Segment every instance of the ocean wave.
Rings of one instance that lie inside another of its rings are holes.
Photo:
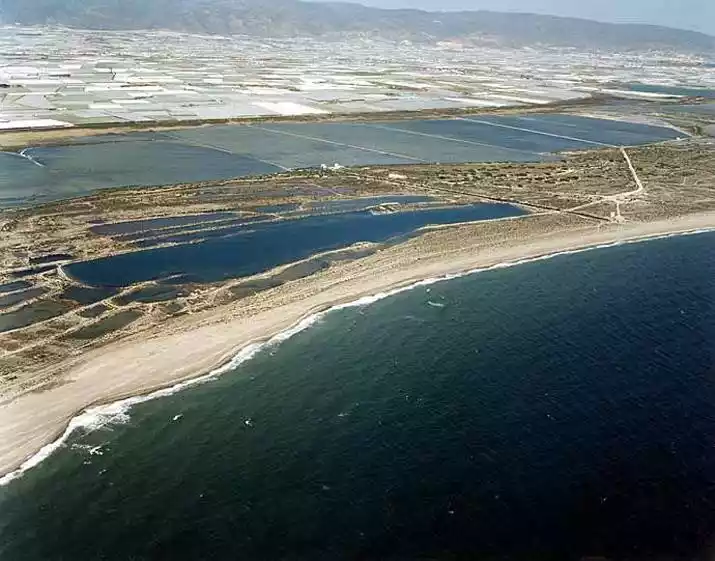
[[[37,453],[24,462],[20,467],[0,478],[0,488],[15,480],[44,461],[67,442],[76,431],[92,432],[111,424],[123,424],[129,421],[129,411],[133,406],[163,397],[168,397],[189,388],[215,379],[219,376],[236,368],[245,362],[250,360],[266,347],[277,345],[314,325],[328,311],[305,318],[294,326],[276,335],[265,342],[249,344],[238,352],[230,361],[208,373],[147,394],[124,399],[104,405],[95,406],[87,409],[72,419],[62,434],[56,440],[40,449]]]
[[[338,304],[319,312],[307,316],[291,327],[262,342],[248,344],[237,353],[230,361],[208,373],[147,394],[128,398],[104,405],[95,406],[87,409],[72,419],[61,436],[41,449],[18,468],[0,478],[0,487],[10,483],[41,463],[67,442],[69,438],[75,431],[82,430],[90,432],[111,424],[126,423],[129,419],[129,411],[135,405],[175,394],[186,389],[215,379],[219,376],[233,370],[253,358],[264,349],[278,345],[319,322],[327,315],[333,312],[346,309],[368,306],[384,299],[415,289],[488,271],[510,268],[525,264],[553,259],[560,256],[569,255],[624,245],[675,237],[715,232],[714,227],[686,231],[655,234],[650,236],[616,241],[587,247],[566,250],[497,264],[420,280],[410,284],[356,299],[350,302]]]

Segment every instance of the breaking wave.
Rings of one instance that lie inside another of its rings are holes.
[[[336,305],[306,317],[293,326],[275,335],[266,341],[249,344],[238,352],[230,361],[206,374],[147,394],[120,400],[109,404],[90,407],[72,419],[62,434],[55,440],[42,448],[15,470],[0,478],[0,486],[5,486],[41,463],[66,443],[70,436],[76,431],[90,432],[111,424],[120,424],[129,421],[129,410],[135,405],[159,398],[173,395],[188,388],[210,381],[250,360],[264,349],[278,345],[319,322],[328,314],[335,311],[366,306],[401,293],[442,282],[472,275],[481,272],[509,268],[528,263],[550,260],[557,257],[612,247],[680,236],[701,234],[715,231],[714,227],[680,232],[655,234],[651,236],[617,241],[576,249],[561,251],[528,258],[500,263],[493,265],[421,280],[404,286],[360,298],[350,302]]]

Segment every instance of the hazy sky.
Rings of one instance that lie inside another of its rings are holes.
[[[636,23],[649,23],[697,30],[715,35],[715,0],[352,0],[362,4],[386,8],[416,8],[434,10],[472,10],[517,11],[579,17],[604,21]]]

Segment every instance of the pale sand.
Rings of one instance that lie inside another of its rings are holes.
[[[0,474],[9,473],[61,433],[73,416],[90,406],[152,391],[205,373],[229,360],[242,348],[252,342],[264,340],[298,323],[302,318],[335,305],[410,284],[422,279],[437,277],[545,255],[623,241],[698,230],[715,229],[715,211],[664,221],[597,228],[573,225],[559,230],[538,232],[520,239],[512,224],[512,237],[492,243],[469,237],[469,227],[452,231],[449,245],[440,240],[444,234],[434,233],[407,243],[420,250],[410,254],[410,258],[399,259],[405,252],[386,250],[363,266],[358,261],[317,276],[292,283],[262,299],[261,306],[241,303],[178,319],[163,325],[159,333],[140,333],[83,355],[70,364],[56,366],[64,373],[60,383],[44,391],[24,394],[0,404]],[[432,235],[431,250],[421,253],[428,237]]]

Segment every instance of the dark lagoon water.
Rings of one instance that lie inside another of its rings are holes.
[[[436,201],[433,197],[417,195],[385,195],[387,196],[366,197],[350,199],[321,201],[307,204],[311,211],[317,213],[337,213],[361,210],[380,205],[392,203],[393,204],[408,204],[427,203]]]
[[[0,333],[22,328],[43,321],[59,316],[70,310],[72,306],[68,302],[45,300],[39,300],[14,310],[2,313],[0,313]],[[32,289],[33,292],[37,291],[34,296],[39,296],[45,289]]]
[[[4,308],[10,307],[31,299],[36,298],[46,293],[48,291],[43,288],[35,288],[24,291],[4,295],[0,295],[0,310]]]
[[[0,284],[0,294],[21,290],[29,288],[33,285],[25,281],[15,281],[17,282],[12,282],[5,284]]]
[[[262,213],[280,214],[294,211],[300,208],[300,203],[284,203],[282,204],[268,205],[256,207],[254,211]]]
[[[136,233],[116,236],[116,241],[131,242],[138,247],[149,247],[169,243],[183,243],[213,237],[222,237],[228,234],[244,231],[250,223],[267,222],[274,218],[270,216],[259,215],[251,218],[240,218],[211,222],[205,222],[184,226],[141,231]]]
[[[607,248],[478,274],[405,292],[370,305],[336,311],[278,346],[269,347],[214,381],[135,407],[118,422],[71,438],[54,456],[0,490],[0,559],[5,560],[374,560],[682,560],[711,559],[715,521],[715,233]]]
[[[226,220],[236,217],[237,213],[227,212],[216,212],[196,215],[185,215],[170,217],[154,218],[95,225],[90,228],[92,232],[102,235],[119,235],[140,233],[155,230],[160,230],[180,226],[187,226]]]
[[[186,242],[194,240],[205,240],[198,243],[138,251],[69,265],[64,270],[83,284],[96,287],[127,286],[140,282],[178,275],[196,282],[212,282],[228,278],[253,275],[277,266],[306,258],[316,253],[345,247],[361,241],[381,242],[397,236],[406,235],[426,226],[501,218],[521,215],[525,212],[510,204],[476,204],[460,206],[383,214],[363,212],[313,216],[299,219],[238,225],[234,227],[165,238],[164,241]]]

